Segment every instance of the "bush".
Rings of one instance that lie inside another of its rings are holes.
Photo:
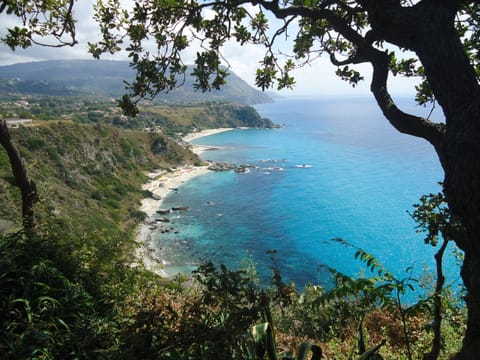
[[[101,317],[95,310],[96,302],[83,288],[80,284],[69,279],[62,271],[58,264],[51,260],[61,254],[54,255],[55,247],[49,241],[27,236],[22,232],[8,235],[2,235],[0,241],[0,312],[1,316],[0,327],[0,351],[3,359],[55,359],[75,357],[79,358],[94,357],[100,352],[106,351],[115,346],[114,331],[112,324],[106,317]]]

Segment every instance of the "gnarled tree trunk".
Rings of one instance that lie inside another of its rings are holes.
[[[455,17],[462,1],[439,2],[424,0],[411,7],[402,7],[399,1],[385,1],[365,0],[361,1],[368,11],[372,27],[372,38],[384,40],[415,52],[423,65],[430,86],[445,115],[446,123],[443,128],[423,119],[410,116],[399,111],[387,91],[388,68],[386,54],[368,47],[368,44],[359,47],[374,67],[372,90],[382,111],[395,128],[404,133],[424,138],[434,146],[445,173],[444,183],[446,196],[452,216],[463,225],[463,231],[457,233],[453,241],[466,253],[461,273],[467,291],[466,302],[468,309],[468,317],[467,328],[461,352],[457,355],[457,359],[478,359],[480,355],[480,89],[475,72],[469,61],[455,28]]]
[[[434,1],[424,1],[419,6],[410,8],[402,13],[391,14],[395,21],[378,23],[384,36],[392,42],[415,51],[422,63],[431,88],[445,115],[446,123],[441,142],[437,145],[426,136],[418,135],[427,139],[434,145],[445,172],[445,193],[452,215],[460,221],[465,231],[456,235],[455,242],[466,254],[461,274],[467,290],[466,302],[468,309],[468,320],[466,334],[461,352],[457,355],[457,359],[478,359],[480,355],[480,90],[474,70],[467,57],[454,25],[457,8],[454,1],[441,4]],[[403,22],[401,30],[395,29],[395,22]]]
[[[451,213],[460,220],[466,232],[454,239],[465,254],[461,275],[467,290],[466,302],[468,310],[467,330],[461,352],[457,355],[457,359],[478,359],[480,355],[480,140],[480,89],[473,69],[470,65],[457,35],[453,29],[453,16],[448,27],[440,24],[431,29],[430,40],[419,53],[431,87],[444,112],[446,120],[446,137],[444,169],[445,173],[445,192]],[[437,39],[431,36],[437,33]]]

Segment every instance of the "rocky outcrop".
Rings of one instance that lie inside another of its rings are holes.
[[[208,167],[209,170],[220,172],[223,171],[228,171],[233,170],[237,173],[247,173],[251,170],[257,168],[253,165],[247,164],[237,165],[233,163],[221,162],[215,162]]]
[[[237,168],[237,165],[233,163],[221,162],[214,162],[216,163],[212,163],[208,168],[210,170],[218,172],[227,171],[233,170]]]
[[[241,165],[237,167],[236,167],[234,171],[237,173],[248,173],[250,170],[255,168],[255,166],[247,164],[243,165]]]

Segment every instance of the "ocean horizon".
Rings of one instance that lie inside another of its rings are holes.
[[[180,272],[189,273],[202,262],[209,261],[234,268],[247,262],[255,265],[261,280],[267,282],[271,275],[271,266],[278,267],[285,281],[295,283],[299,288],[311,283],[328,287],[332,285],[331,268],[354,277],[362,274],[367,267],[353,257],[359,247],[370,253],[399,278],[411,276],[418,278],[434,267],[433,255],[436,249],[424,244],[424,235],[417,233],[414,222],[409,214],[422,195],[440,191],[439,181],[443,180],[443,172],[432,147],[424,140],[398,133],[385,119],[373,99],[366,97],[332,98],[288,98],[256,106],[260,115],[285,126],[278,129],[254,129],[230,131],[194,140],[194,144],[214,146],[218,150],[205,152],[202,156],[205,160],[229,162],[253,166],[246,173],[225,172],[209,173],[190,180],[166,198],[163,207],[186,205],[191,210],[172,215],[170,221],[174,232],[153,234],[158,254],[165,262],[165,271],[171,275]],[[409,111],[416,111],[426,117],[431,109],[417,107],[401,98],[399,103]],[[458,277],[454,260],[446,260],[446,272]],[[273,249],[276,253],[274,264],[269,256]]]

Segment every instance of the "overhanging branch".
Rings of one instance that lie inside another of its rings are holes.
[[[446,128],[444,123],[435,123],[425,118],[412,115],[404,112],[399,109],[393,100],[387,88],[388,73],[389,71],[388,64],[389,60],[387,54],[371,47],[369,59],[373,67],[373,73],[371,85],[371,90],[376,100],[384,115],[389,121],[399,132],[410,135],[423,138],[432,144],[436,151],[442,165],[445,165],[445,140]]]
[[[338,66],[355,63],[370,62],[373,67],[373,76],[371,86],[371,90],[384,115],[393,126],[401,133],[423,138],[433,145],[439,157],[441,163],[445,166],[445,125],[433,122],[427,119],[409,114],[402,111],[396,105],[388,91],[387,84],[389,69],[389,58],[387,53],[377,49],[371,44],[374,37],[371,31],[364,37],[352,28],[345,20],[328,9],[322,8],[314,8],[299,6],[294,6],[286,8],[280,8],[277,1],[261,1],[259,3],[279,18],[285,18],[289,16],[298,16],[305,17],[315,20],[327,20],[332,28],[355,46],[357,50],[355,54],[343,61],[339,61],[330,51],[330,57],[333,64]],[[383,5],[399,6],[399,2],[395,0]]]

